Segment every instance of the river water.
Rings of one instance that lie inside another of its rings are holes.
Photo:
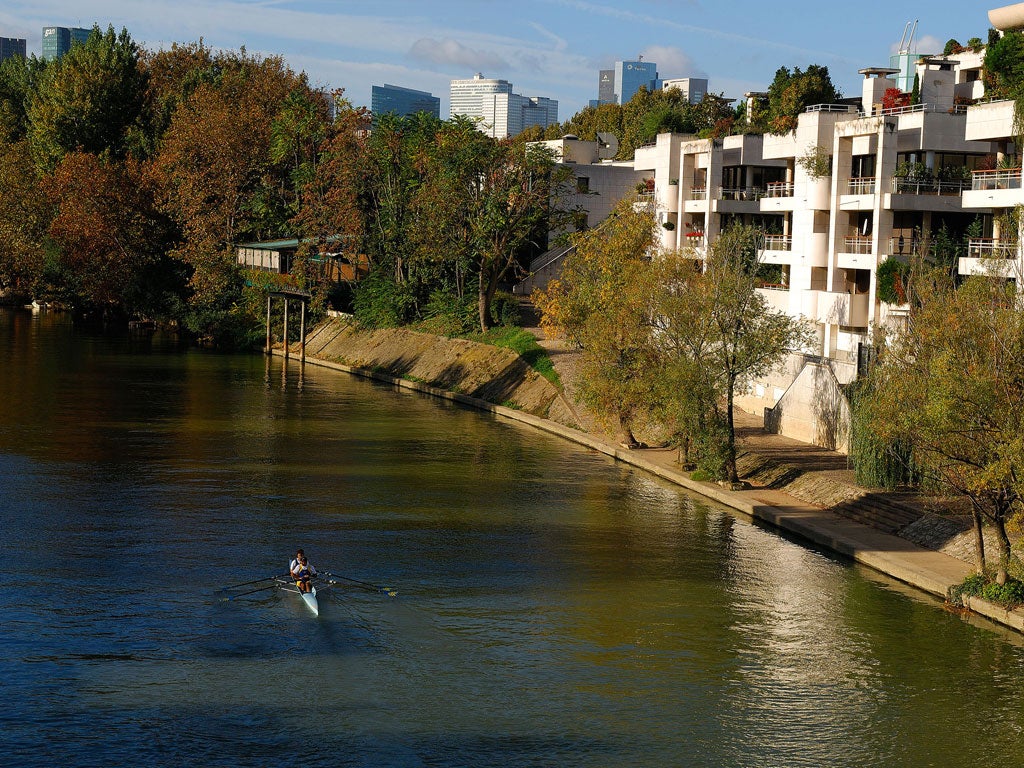
[[[652,478],[553,437],[476,412],[336,372],[253,356],[225,356],[181,348],[159,338],[108,337],[75,329],[64,316],[0,311],[0,515],[4,556],[0,565],[0,764],[20,766],[948,766],[1019,763],[1024,757],[1024,647],[1013,633],[945,612],[938,603],[873,573],[806,547]],[[293,595],[271,590],[225,602],[220,586],[284,571],[295,546],[303,546],[316,566],[398,591],[396,598],[356,585],[324,594],[318,619]]]

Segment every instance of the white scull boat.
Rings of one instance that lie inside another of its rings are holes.
[[[316,587],[312,586],[310,592],[301,592],[295,585],[294,581],[286,578],[277,578],[275,580],[283,591],[291,592],[299,595],[305,604],[315,616],[319,616],[319,610]]]

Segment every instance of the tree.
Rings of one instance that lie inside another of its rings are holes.
[[[880,443],[900,447],[892,456],[905,461],[908,446],[913,468],[934,490],[970,500],[975,531],[975,560],[979,573],[987,568],[983,526],[990,522],[996,533],[998,575],[1004,579],[1012,552],[1005,525],[1020,511],[1024,457],[1024,401],[1020,396],[1020,384],[1024,379],[1024,320],[1013,285],[995,276],[968,277],[959,289],[946,271],[938,270],[916,280],[909,322],[884,345],[858,402],[863,422]]]
[[[785,133],[796,127],[798,116],[807,106],[824,103],[834,103],[842,97],[833,84],[826,66],[811,64],[805,72],[796,66],[792,71],[782,66],[776,73],[773,81],[768,90],[768,127],[771,132],[777,134]]]
[[[17,56],[12,57],[0,62],[0,141],[13,143],[21,140],[26,136],[28,129],[27,105],[30,97],[34,92],[46,67],[46,61],[33,55],[27,59]]]
[[[24,295],[31,295],[40,283],[44,272],[47,230],[53,215],[52,209],[39,188],[38,179],[27,140],[8,144],[0,140],[0,291],[11,291]]]
[[[739,226],[725,231],[708,249],[704,276],[693,282],[692,294],[698,305],[704,307],[708,320],[701,330],[708,336],[702,343],[702,356],[697,362],[704,368],[704,377],[723,400],[721,418],[725,425],[724,474],[729,481],[737,482],[735,431],[733,414],[735,395],[747,386],[752,378],[766,374],[782,362],[789,353],[810,343],[812,332],[803,320],[769,309],[765,298],[757,291],[758,244],[761,236],[755,228]]]
[[[542,312],[542,325],[553,333],[563,334],[569,343],[582,350],[583,372],[580,380],[581,398],[617,429],[619,441],[628,447],[637,445],[633,432],[635,417],[648,405],[650,356],[655,271],[651,268],[650,253],[656,241],[656,222],[649,211],[635,209],[630,199],[622,202],[600,226],[574,236],[574,248],[566,258],[561,276],[551,282],[545,290],[536,292],[533,299]]]
[[[74,46],[60,59],[47,65],[29,100],[27,114],[29,126],[28,134],[36,161],[41,168],[53,169],[65,154],[80,150],[91,154],[110,153],[116,157],[123,157],[127,150],[130,131],[140,117],[146,85],[146,77],[139,65],[139,49],[125,29],[116,35],[111,26],[104,34],[95,26],[92,34],[84,44]]]
[[[1016,98],[1024,84],[1024,33],[1017,31],[1008,31],[996,41],[988,46],[985,53],[984,64],[986,91],[1007,98]]]
[[[140,164],[131,159],[122,163],[102,160],[91,154],[75,152],[64,156],[51,176],[44,180],[42,188],[57,211],[49,227],[49,236],[57,247],[63,294],[73,300],[77,307],[149,315],[168,309],[184,283],[166,256],[169,224],[156,212],[154,185]]]

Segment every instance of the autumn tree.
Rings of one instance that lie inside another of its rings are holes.
[[[63,157],[54,172],[43,180],[42,188],[55,209],[55,215],[49,227],[49,237],[57,248],[57,261],[65,300],[80,308],[100,309],[106,312],[164,316],[176,309],[177,293],[183,283],[180,274],[166,256],[169,223],[156,212],[154,184],[140,164],[130,158],[124,162],[105,160],[88,153],[72,152]]]
[[[235,243],[289,235],[287,201],[292,195],[287,167],[274,161],[270,150],[272,125],[288,95],[305,84],[305,78],[296,75],[278,58],[261,58],[240,54],[223,54],[217,59],[216,76],[211,82],[201,81],[177,107],[154,162],[154,171],[160,184],[162,208],[175,222],[183,235],[173,254],[192,269],[190,327],[205,336],[216,336],[218,327],[236,312],[243,283],[233,252]],[[234,317],[232,323],[244,323],[244,318]]]
[[[984,525],[992,525],[998,550],[995,568],[1004,579],[1012,555],[1006,525],[1020,511],[1024,473],[1024,401],[1019,394],[1024,375],[1024,317],[1014,285],[995,275],[968,277],[958,289],[945,269],[915,278],[909,322],[888,340],[858,396],[858,419],[881,444],[893,446],[893,458],[912,461],[912,469],[929,488],[968,499],[973,515],[976,568],[982,573],[986,568]]]
[[[652,336],[652,297],[656,294],[655,271],[651,265],[651,251],[656,241],[656,224],[649,210],[634,208],[631,200],[625,200],[599,227],[574,235],[574,248],[566,257],[562,273],[543,290],[535,293],[534,302],[542,311],[542,325],[552,333],[562,335],[582,352],[581,398],[616,429],[619,442],[629,447],[638,444],[633,433],[636,417],[648,407]]]

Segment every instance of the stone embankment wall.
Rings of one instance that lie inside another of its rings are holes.
[[[403,329],[361,329],[343,319],[331,318],[317,326],[307,337],[306,350],[307,355],[354,368],[380,372],[509,407],[576,428],[579,420],[573,408],[558,388],[531,368],[518,354],[510,350],[460,339],[450,339]]]

